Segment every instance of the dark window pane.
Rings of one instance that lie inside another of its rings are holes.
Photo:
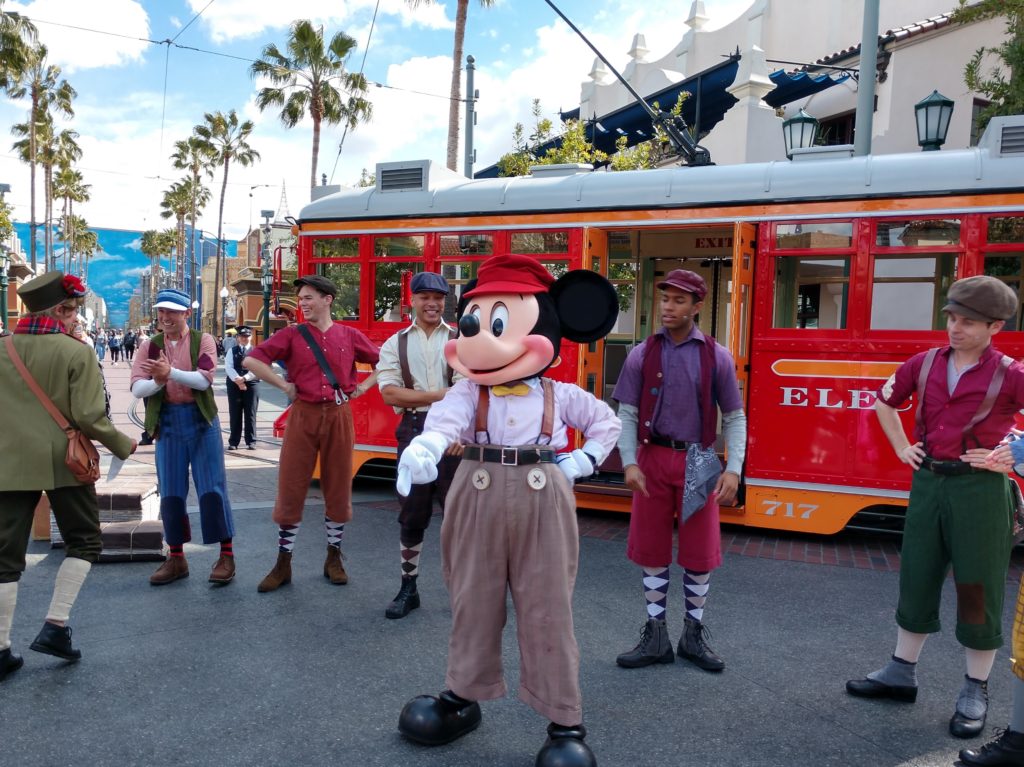
[[[776,263],[774,328],[843,329],[846,325],[850,262],[849,258],[833,259],[806,257],[778,257]]]
[[[318,265],[318,272],[332,280],[338,287],[338,293],[332,304],[332,314],[334,319],[353,320],[359,320],[360,274],[360,267],[358,263],[340,263],[338,264],[324,264]]]
[[[989,243],[1007,243],[1024,242],[1024,217],[991,217],[988,222],[988,230],[987,237]]]
[[[511,238],[511,252],[518,254],[564,254],[568,252],[568,233],[561,231],[542,231],[538,232],[528,232],[512,233]]]
[[[315,239],[313,243],[313,258],[346,258],[357,257],[359,254],[359,239],[355,237],[345,237],[343,238]]]
[[[405,236],[375,237],[374,242],[374,255],[380,257],[409,257],[422,256],[424,252],[424,236]]]
[[[458,235],[446,234],[440,236],[440,256],[443,258],[462,255],[488,255],[493,254],[493,237],[488,234],[462,234]]]

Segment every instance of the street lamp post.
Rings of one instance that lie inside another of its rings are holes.
[[[261,282],[263,294],[263,340],[269,339],[270,331],[270,302],[273,277],[271,272],[270,259],[270,240],[271,230],[270,219],[274,214],[274,210],[261,210],[261,215],[264,219],[262,250],[262,267]]]
[[[221,335],[226,337],[226,308],[229,292],[227,286],[222,286],[219,293],[222,302],[221,323]]]
[[[4,245],[0,244],[0,331],[7,329],[8,319],[8,273],[10,262],[10,257]]]

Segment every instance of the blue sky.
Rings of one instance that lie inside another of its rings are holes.
[[[248,77],[248,61],[256,57],[267,42],[285,43],[288,24],[297,17],[324,24],[328,35],[342,29],[360,43],[348,66],[358,71],[377,0],[291,0],[285,3],[262,0],[40,0],[20,3],[6,0],[4,9],[20,11],[36,21],[51,58],[78,92],[75,118],[64,125],[78,131],[85,154],[79,164],[93,198],[77,209],[95,227],[130,230],[168,227],[158,212],[162,192],[181,175],[167,161],[175,141],[187,137],[206,111],[235,109],[258,124],[250,142],[263,158],[253,168],[231,168],[225,206],[225,237],[238,238],[259,219],[260,209],[277,209],[284,184],[291,215],[297,215],[307,199],[312,127],[308,122],[286,131],[275,112],[258,113],[253,101],[258,85]],[[349,135],[335,171],[341,129],[324,126],[318,172],[333,173],[333,183],[352,184],[377,162],[429,158],[444,163],[455,0],[412,8],[403,0],[381,0],[366,58],[365,75],[385,87],[371,87],[375,119]],[[479,121],[476,131],[479,170],[509,150],[515,122],[528,123],[532,98],[539,98],[548,117],[578,104],[581,85],[595,58],[542,0],[500,0],[489,10],[471,2],[465,52],[476,57]],[[634,32],[644,32],[653,58],[665,55],[684,33],[690,0],[560,0],[557,5],[580,26],[618,67],[624,67]],[[28,220],[29,169],[14,158],[8,142],[0,141],[0,182],[11,184],[16,219]],[[705,0],[712,28],[727,23],[752,4],[753,0]],[[25,121],[27,105],[0,98],[0,126]],[[221,174],[212,183],[213,198],[198,226],[215,231]],[[209,53],[144,42],[139,39],[168,40]]]

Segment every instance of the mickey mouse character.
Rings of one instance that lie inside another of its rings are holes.
[[[585,343],[604,337],[615,323],[619,305],[612,285],[589,270],[573,270],[556,281],[542,264],[529,256],[507,255],[490,258],[480,266],[477,285],[463,295],[459,337],[446,344],[448,365],[465,376],[429,411],[423,432],[405,450],[399,464],[398,491],[404,495],[412,485],[432,481],[445,448],[459,440],[467,446],[449,492],[441,534],[444,576],[449,590],[453,616],[445,691],[436,696],[419,696],[405,705],[398,726],[405,737],[428,746],[448,743],[475,729],[482,719],[478,702],[506,695],[501,659],[501,638],[506,619],[506,594],[510,589],[516,612],[521,661],[520,699],[550,720],[547,740],[536,758],[537,767],[589,767],[597,764],[585,738],[578,676],[579,654],[574,634],[571,605],[578,560],[578,534],[572,482],[591,475],[614,447],[622,425],[609,406],[577,386],[540,377],[557,359],[562,338]],[[568,445],[567,428],[578,429],[586,439],[581,449],[558,453]]]

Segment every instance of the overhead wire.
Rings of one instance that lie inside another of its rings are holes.
[[[367,41],[364,47],[363,55],[359,71],[359,77],[363,76],[364,69],[380,4],[380,0],[377,1],[367,37]],[[340,158],[349,127],[347,120],[343,129],[343,134],[339,143],[338,150],[332,171],[330,179],[332,183]]]

